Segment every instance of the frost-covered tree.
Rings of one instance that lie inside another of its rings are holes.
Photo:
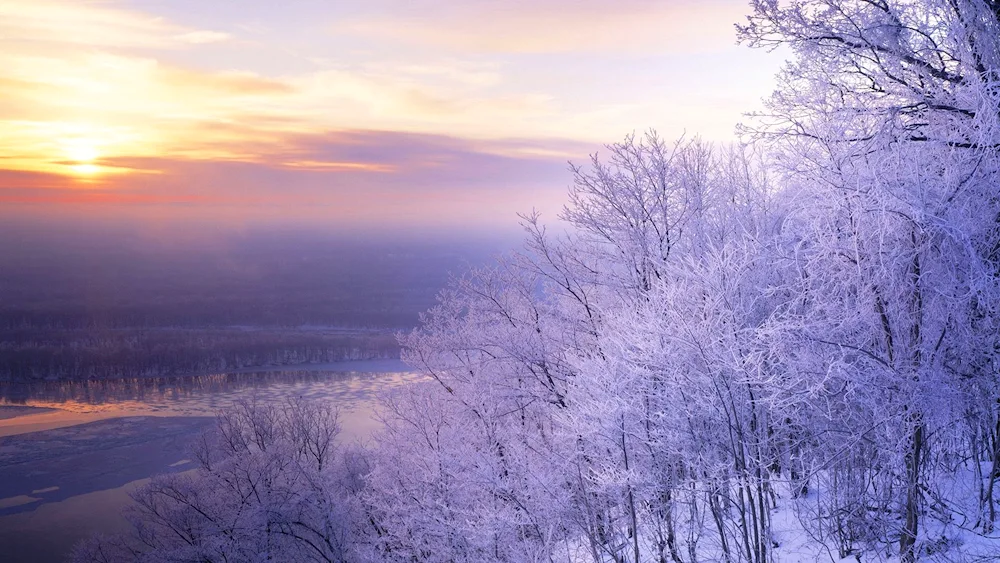
[[[815,449],[817,466],[832,468],[827,477],[850,480],[830,488],[848,490],[851,494],[833,501],[826,513],[843,533],[845,516],[854,531],[841,534],[842,554],[853,539],[899,538],[901,557],[908,562],[917,558],[920,516],[935,500],[933,462],[956,456],[954,426],[979,409],[968,402],[979,390],[996,395],[995,377],[982,366],[993,365],[996,286],[999,207],[996,194],[1000,157],[1000,4],[990,1],[803,0],[783,3],[753,1],[753,13],[739,30],[743,42],[760,47],[788,46],[796,57],[788,64],[760,131],[782,154],[790,183],[800,185],[809,207],[798,215],[794,258],[801,268],[784,334],[794,342],[787,357],[800,369],[824,374],[828,388],[829,423],[812,431],[845,438]]]
[[[551,236],[534,215],[526,216],[527,251],[455,281],[425,318],[422,327],[404,339],[404,358],[436,381],[429,387],[404,390],[388,404],[379,457],[370,476],[372,518],[379,523],[380,553],[386,557],[523,560],[544,559],[563,549],[596,561],[640,561],[655,553],[672,560],[697,560],[699,539],[733,559],[767,560],[771,542],[767,519],[771,490],[767,473],[775,455],[767,407],[757,402],[753,381],[766,380],[769,366],[752,342],[743,350],[724,349],[714,331],[725,329],[725,342],[748,341],[772,307],[752,293],[767,275],[762,250],[776,233],[774,192],[757,156],[745,147],[719,152],[699,141],[668,144],[650,135],[610,146],[608,158],[594,157],[589,168],[575,167],[564,236]],[[678,407],[689,406],[691,397],[713,413],[697,412],[698,424],[678,426]],[[705,366],[694,370],[705,383],[684,397],[693,358]],[[727,444],[706,448],[699,440],[718,431],[730,434]],[[689,310],[669,303],[684,295],[694,296]],[[704,517],[711,513],[717,521],[706,533]],[[726,273],[740,263],[754,264],[739,273]],[[731,388],[720,396],[717,384]],[[721,286],[735,292],[720,296]]]
[[[956,508],[935,483],[955,474],[955,461],[972,457],[981,478],[979,529],[992,530],[997,461],[996,321],[1000,204],[996,195],[998,160],[997,8],[992,1],[803,0],[753,2],[751,18],[739,30],[743,42],[760,47],[790,46],[795,55],[756,130],[762,142],[723,153],[697,141],[667,145],[655,137],[629,138],[574,172],[564,236],[552,237],[534,215],[526,217],[528,251],[458,282],[405,343],[409,360],[436,379],[450,437],[440,449],[473,464],[446,480],[465,495],[460,518],[437,518],[457,538],[480,506],[515,506],[523,521],[544,513],[553,533],[532,532],[536,555],[556,544],[598,560],[696,560],[707,555],[727,560],[768,561],[772,556],[771,509],[782,492],[804,495],[800,511],[821,540],[833,542],[841,556],[897,540],[904,561],[919,557],[922,516],[953,522]],[[485,497],[469,496],[462,475],[479,472],[490,466],[499,477]],[[415,419],[397,408],[387,422],[392,435]],[[417,445],[406,452],[418,460],[431,452]],[[525,452],[518,467],[510,461],[513,451]],[[515,502],[508,488],[527,495]]]
[[[200,468],[190,473],[157,476],[131,494],[135,503],[127,509],[126,516],[133,526],[133,533],[117,537],[95,539],[76,547],[73,561],[98,563],[202,561],[207,562],[241,561],[334,562],[355,560],[354,550],[364,545],[354,525],[361,521],[356,512],[365,464],[363,457],[336,443],[339,427],[336,412],[328,405],[305,401],[274,405],[242,400],[218,415],[216,432],[205,435],[195,448]]]

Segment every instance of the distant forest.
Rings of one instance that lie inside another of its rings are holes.
[[[25,381],[40,379],[84,379],[147,376],[154,377],[218,372],[254,366],[278,366],[369,359],[394,358],[399,357],[399,348],[391,330],[365,330],[223,329],[165,329],[68,330],[38,329],[7,330],[2,332],[3,341],[0,345],[0,380]]]
[[[449,277],[486,258],[494,247],[488,243],[444,245],[432,240],[416,242],[313,234],[264,232],[225,237],[203,247],[159,247],[128,233],[90,234],[84,228],[54,233],[38,228],[7,226],[0,228],[8,244],[0,249],[0,378],[0,380],[71,379],[194,374],[253,366],[296,364],[399,357],[394,332],[416,326],[419,312],[429,308]]]

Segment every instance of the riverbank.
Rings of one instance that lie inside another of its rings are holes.
[[[35,415],[55,411],[55,409],[44,407],[40,407],[20,405],[0,404],[0,420],[5,420],[30,415]]]

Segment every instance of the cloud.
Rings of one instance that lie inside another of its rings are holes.
[[[189,173],[204,183],[203,188],[218,194],[229,193],[225,179],[230,173],[241,194],[262,194],[287,196],[294,202],[294,195],[340,193],[370,189],[399,191],[418,195],[430,191],[452,192],[456,191],[504,189],[517,186],[537,186],[558,183],[561,187],[568,176],[565,154],[571,153],[581,160],[593,148],[590,144],[559,140],[480,140],[441,135],[365,130],[352,130],[287,136],[267,154],[251,161],[205,162],[123,158],[113,159],[109,163],[127,167],[161,169],[167,171],[162,177],[144,179],[144,185],[166,185]]]
[[[164,154],[176,151],[195,155],[201,145],[214,145],[218,149],[204,153],[205,158],[242,156],[238,146],[241,136],[216,124],[229,122],[242,123],[242,135],[262,135],[295,119],[290,113],[270,109],[297,91],[286,82],[239,71],[205,72],[162,63],[153,58],[112,54],[104,52],[88,52],[50,56],[8,52],[0,52],[0,97],[5,101],[0,107],[0,152],[17,159],[6,163],[24,169],[74,173],[59,163],[74,156],[67,153],[67,146],[88,145],[95,156]],[[243,117],[253,113],[271,114],[270,119],[255,123]],[[229,151],[219,149],[229,144]]]
[[[741,99],[709,96],[692,84],[730,93],[749,82],[725,63],[739,60],[726,52],[712,60],[697,56],[652,54],[667,49],[701,48],[730,27],[728,14],[737,0],[693,2],[563,0],[533,1],[378,0],[333,6],[293,3],[280,9],[252,4],[200,10],[187,3],[171,9],[193,25],[182,25],[164,17],[122,8],[121,4],[42,0],[20,4],[0,0],[0,136],[1,169],[63,174],[94,186],[106,173],[175,172],[181,160],[253,164],[285,173],[345,178],[350,174],[382,174],[382,185],[406,172],[431,177],[429,170],[448,171],[450,157],[481,162],[483,172],[506,178],[498,162],[525,171],[527,162],[564,160],[577,149],[549,141],[554,138],[612,141],[633,130],[657,125],[668,136],[706,123],[715,139],[727,134],[738,117]],[[368,138],[394,144],[395,159],[355,157],[347,147],[377,152],[358,131],[384,131]],[[400,160],[407,136],[420,134],[416,160]],[[313,154],[304,148],[322,137],[329,151]],[[262,13],[274,16],[257,23],[254,33],[240,31]],[[337,33],[328,33],[328,12],[338,14]],[[459,147],[444,139],[463,139]],[[135,179],[150,182],[149,173]]]
[[[182,42],[194,44],[200,44],[215,43],[225,41],[231,38],[230,34],[214,31],[200,30],[182,33],[174,36],[174,38]]]
[[[161,66],[161,78],[163,85],[180,90],[196,99],[225,94],[233,96],[260,96],[292,94],[296,91],[294,87],[284,81],[264,77],[252,72],[242,71],[201,72],[177,67]]]
[[[28,2],[0,0],[0,36],[6,42],[56,43],[101,47],[177,48],[184,45],[226,40],[228,36],[221,32],[185,28],[157,17],[104,4],[78,1],[34,0]]]
[[[338,129],[374,128],[488,137],[520,136],[533,129],[545,132],[553,122],[551,100],[546,96],[488,91],[489,85],[498,80],[491,71],[472,72],[460,65],[407,65],[397,73],[390,69],[327,69],[286,77],[269,77],[246,71],[204,71],[169,64],[152,57],[98,51],[64,52],[58,55],[0,50],[0,96],[6,101],[0,108],[0,149],[17,158],[7,163],[25,169],[74,174],[65,145],[87,145],[99,156],[164,156],[206,159],[252,160],[268,153],[287,135]]]
[[[358,130],[288,137],[263,161],[210,161],[148,157],[108,158],[102,165],[133,169],[156,169],[161,174],[101,176],[90,183],[53,174],[0,171],[0,205],[35,204],[59,207],[84,205],[83,209],[129,209],[154,206],[162,213],[184,215],[197,206],[203,214],[213,210],[222,216],[247,218],[280,217],[290,222],[305,220],[317,223],[357,224],[386,222],[417,225],[473,224],[509,228],[516,225],[516,214],[540,206],[555,215],[570,179],[564,153],[573,153],[581,160],[594,147],[571,141],[509,140],[485,141],[438,135]]]
[[[556,0],[540,1],[517,0],[508,2],[435,0],[422,2],[378,2],[378,15],[363,15],[337,22],[332,28],[333,33],[351,35],[388,42],[495,53],[599,53],[619,52],[636,54],[662,52],[695,52],[715,50],[734,41],[733,23],[742,19],[746,2],[722,1],[663,1],[629,0],[616,2]]]

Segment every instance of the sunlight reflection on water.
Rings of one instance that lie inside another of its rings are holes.
[[[338,371],[309,368],[179,377],[73,381],[45,381],[26,384],[0,383],[0,406],[11,405],[58,409],[0,420],[0,436],[60,427],[109,418],[127,416],[210,416],[237,400],[252,397],[264,402],[279,402],[296,397],[331,401],[340,408],[346,435],[364,435],[372,428],[368,418],[375,396],[379,391],[422,380],[421,376],[406,370],[401,362],[358,362],[360,369],[380,369],[386,371],[343,371],[352,368],[351,364],[337,365]],[[362,428],[352,428],[352,424],[360,424]]]

